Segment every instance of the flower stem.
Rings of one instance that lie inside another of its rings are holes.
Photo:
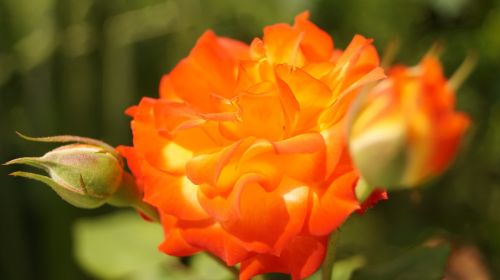
[[[134,178],[129,172],[123,172],[122,182],[118,190],[107,202],[111,205],[117,207],[132,207],[148,216],[152,220],[156,222],[160,223],[160,218],[158,213],[156,209],[152,206],[142,200],[142,196],[139,192]]]
[[[329,238],[326,257],[322,267],[322,275],[321,279],[324,280],[330,280],[332,279],[335,257],[337,250],[337,246],[340,234],[340,233],[339,229],[331,234]]]

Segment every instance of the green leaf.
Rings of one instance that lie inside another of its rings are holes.
[[[160,225],[144,221],[135,212],[122,211],[96,218],[87,218],[77,221],[73,228],[74,244],[74,253],[79,264],[88,272],[101,279],[177,279],[169,277],[169,268],[182,267],[176,258],[160,253],[157,247],[163,239],[163,232]]]
[[[447,244],[443,244],[435,247],[423,247],[423,246],[414,248],[388,262],[366,266],[354,272],[352,280],[368,280],[384,279],[399,280],[442,279],[448,256],[450,252],[450,246]]]

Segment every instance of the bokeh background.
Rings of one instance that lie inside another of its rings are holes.
[[[260,1],[200,0],[0,0],[0,163],[21,156],[41,155],[54,146],[47,144],[31,143],[18,138],[14,132],[19,131],[32,136],[71,134],[99,138],[113,145],[132,143],[128,117],[123,114],[124,109],[138,102],[142,96],[156,96],[159,79],[187,54],[201,33],[209,27],[219,34],[249,42],[253,37],[261,36],[262,26],[278,22],[292,23],[295,15],[306,9],[310,11],[312,20],[331,34],[337,47],[344,48],[356,32],[375,39],[375,44],[381,53],[390,41],[399,40],[401,48],[394,62],[415,64],[435,41],[445,46],[441,58],[449,76],[470,52],[475,52],[479,58],[477,67],[458,93],[458,108],[471,116],[473,124],[455,163],[447,173],[421,189],[394,194],[362,217],[353,216],[342,230],[338,255],[340,260],[361,256],[366,263],[375,263],[394,259],[394,253],[422,243],[451,241],[455,259],[448,264],[448,279],[500,279],[500,0],[494,0],[264,0]],[[17,168],[0,166],[0,279],[96,279],[94,275],[82,269],[75,260],[72,230],[74,222],[79,218],[99,216],[114,210],[106,207],[98,210],[79,210],[65,203],[46,187],[38,183],[6,176]],[[467,278],[466,273],[480,278]]]

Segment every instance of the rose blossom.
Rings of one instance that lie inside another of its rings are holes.
[[[268,272],[289,273],[295,279],[302,279],[313,273],[324,260],[327,237],[340,226],[352,212],[362,208],[353,191],[359,175],[350,161],[344,134],[346,111],[363,86],[384,77],[377,54],[369,39],[356,35],[344,51],[335,49],[331,37],[308,20],[308,12],[296,17],[294,25],[278,24],[265,27],[263,38],[254,39],[250,46],[235,40],[216,36],[212,31],[205,32],[199,39],[189,55],[161,80],[159,99],[143,98],[139,104],[126,110],[132,118],[133,147],[119,147],[121,154],[126,157],[147,202],[157,207],[161,215],[166,238],[159,248],[169,255],[186,256],[201,251],[208,251],[230,265],[241,263],[239,279],[248,279],[255,275]]]

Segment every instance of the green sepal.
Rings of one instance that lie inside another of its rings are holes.
[[[60,135],[44,137],[32,137],[28,136],[16,131],[16,134],[20,137],[26,140],[35,142],[58,143],[80,143],[87,144],[100,147],[114,156],[121,161],[122,161],[121,157],[112,146],[104,142],[99,140],[86,137],[77,136],[71,135]]]
[[[106,202],[102,200],[97,200],[94,198],[87,196],[79,191],[60,185],[54,182],[50,177],[34,173],[25,172],[21,171],[17,171],[10,174],[9,175],[18,177],[22,177],[38,181],[47,185],[53,189],[62,199],[74,206],[81,208],[86,208],[90,209],[99,207]]]

